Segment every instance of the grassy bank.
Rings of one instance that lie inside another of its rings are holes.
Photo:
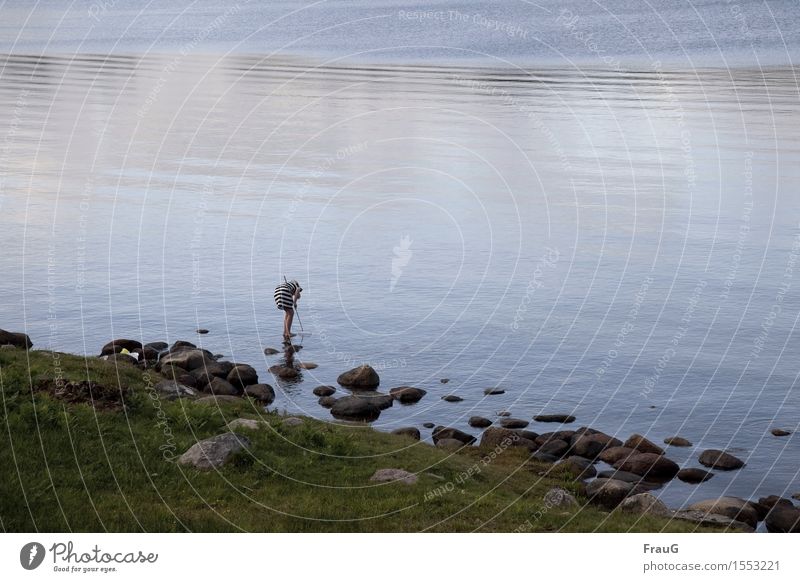
[[[115,366],[101,360],[47,352],[2,349],[0,355],[2,433],[0,443],[0,527],[6,531],[345,531],[697,531],[688,523],[601,510],[583,506],[565,510],[545,507],[542,495],[555,485],[577,492],[580,486],[565,476],[541,476],[547,467],[530,462],[522,450],[508,449],[492,456],[474,446],[454,455],[404,437],[377,432],[369,428],[336,425],[308,419],[300,426],[286,426],[278,413],[265,413],[252,401],[206,406],[190,400],[167,401],[157,397],[151,386],[162,378],[128,365]],[[180,466],[173,460],[198,440],[226,432],[226,424],[237,417],[264,418],[270,427],[256,431],[239,431],[252,440],[252,451],[242,454],[219,471],[203,472]],[[369,478],[379,468],[399,468],[420,474],[416,485],[370,483]],[[89,394],[76,383],[89,380],[96,383]]]

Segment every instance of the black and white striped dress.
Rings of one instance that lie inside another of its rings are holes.
[[[296,285],[290,282],[285,282],[278,285],[275,289],[274,298],[277,308],[281,310],[294,309],[294,303],[293,296],[297,289]]]

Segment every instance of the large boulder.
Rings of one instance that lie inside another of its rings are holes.
[[[342,373],[336,380],[340,385],[352,388],[364,390],[371,390],[376,389],[379,385],[380,381],[379,374],[370,366],[365,364]]]
[[[106,356],[100,356],[108,362],[116,366],[123,364],[131,365],[134,366],[138,364],[138,359],[128,354],[118,353],[114,353]]]
[[[431,434],[435,445],[440,439],[454,439],[459,441],[466,445],[471,445],[476,442],[476,437],[452,427],[436,426]]]
[[[792,507],[782,504],[775,504],[765,518],[765,524],[768,531],[775,533],[800,533],[800,508]]]
[[[20,332],[11,332],[1,329],[0,330],[0,345],[11,345],[18,348],[25,349],[30,349],[33,345],[28,335]]]
[[[228,432],[196,443],[179,458],[179,464],[186,466],[192,466],[200,470],[212,470],[223,466],[238,453],[251,447],[249,439],[236,433]]]
[[[598,478],[589,483],[586,488],[586,494],[589,499],[590,503],[598,505],[608,509],[614,509],[630,494],[634,491],[634,484],[611,479],[600,479]]]
[[[596,476],[597,472],[590,459],[573,455],[562,460],[556,463],[555,467],[564,470],[576,479],[580,480],[592,478]]]
[[[662,481],[672,479],[680,470],[679,466],[673,461],[661,455],[654,453],[639,453],[617,461],[613,466],[617,469],[640,475],[652,481]]]
[[[159,361],[159,370],[170,365],[179,367],[185,370],[190,371],[207,366],[215,363],[210,353],[201,349],[188,348],[172,351],[160,357]]]
[[[204,392],[216,395],[241,396],[242,390],[234,386],[226,380],[214,376],[207,385],[202,388]]]
[[[337,400],[337,398],[333,396],[324,396],[319,398],[318,404],[323,407],[329,409],[334,405]]]
[[[388,392],[393,398],[403,404],[411,404],[416,403],[422,399],[427,393],[425,390],[418,388],[407,386],[403,386],[399,387],[393,388]]]
[[[611,447],[603,451],[599,454],[599,459],[613,466],[617,462],[639,453],[635,450],[624,446],[614,446],[616,447]]]
[[[258,382],[258,375],[256,371],[252,366],[245,364],[235,364],[227,375],[227,381],[236,387],[243,390],[247,386],[259,383]]]
[[[690,505],[687,509],[691,511],[699,511],[712,514],[722,515],[731,519],[745,523],[754,528],[757,527],[758,519],[758,514],[756,509],[749,503],[746,500],[734,497],[721,497],[721,498],[705,500]]]
[[[525,447],[531,452],[535,451],[538,447],[533,440],[523,437],[519,432],[515,430],[496,427],[489,427],[483,433],[481,437],[480,446],[486,448],[497,448],[504,449],[510,447]]]
[[[471,427],[476,428],[485,428],[491,426],[493,422],[489,419],[483,417],[477,416],[473,416],[469,418],[468,423]]]
[[[382,411],[387,409],[393,406],[395,400],[391,395],[374,391],[370,391],[352,390],[352,395],[364,399],[378,407]]]
[[[609,440],[603,437],[607,435],[586,434],[579,435],[571,440],[572,444],[571,452],[576,455],[592,459],[597,458],[607,447]]]
[[[539,446],[537,453],[538,452],[556,457],[561,457],[567,453],[569,449],[569,445],[566,441],[558,439],[554,439],[552,440],[548,440]]]
[[[336,400],[330,408],[331,414],[336,418],[340,420],[371,422],[377,420],[381,412],[379,407],[366,399],[355,396],[346,396]]]
[[[706,481],[712,478],[715,474],[699,468],[683,468],[677,474],[677,478],[684,482],[692,484],[698,484]]]
[[[154,342],[149,342],[142,347],[151,349],[159,353],[165,350],[169,347],[167,343],[162,341],[158,341]]]
[[[637,450],[643,453],[650,453],[662,455],[664,454],[665,450],[643,436],[638,434],[632,434],[622,446]]]
[[[714,449],[710,449],[702,452],[699,457],[699,462],[705,466],[715,469],[722,470],[734,470],[745,466],[745,463],[736,457],[724,451]]]
[[[262,384],[253,384],[249,385],[244,388],[244,395],[254,399],[260,403],[266,405],[271,404],[275,399],[275,393],[273,387],[268,384],[260,383]]]
[[[143,348],[142,343],[136,340],[126,339],[116,339],[104,345],[100,355],[109,355],[117,353],[124,349],[130,351]],[[0,339],[0,343],[4,343],[1,337]]]
[[[644,492],[627,497],[620,503],[619,508],[624,511],[640,514],[656,515],[658,516],[667,517],[672,514],[671,510],[661,501],[649,492]]]
[[[332,396],[337,390],[332,386],[325,385],[321,385],[314,388],[312,392],[315,396],[321,397]]]

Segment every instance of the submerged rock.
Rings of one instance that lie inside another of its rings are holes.
[[[504,418],[500,420],[500,424],[503,428],[514,429],[521,429],[526,428],[529,424],[529,422],[525,420],[512,418]]]
[[[343,373],[337,378],[337,382],[343,386],[364,390],[370,390],[375,389],[379,386],[380,380],[379,376],[375,370],[370,366],[366,364],[352,369]]]
[[[396,400],[403,404],[414,404],[421,400],[427,393],[425,390],[418,388],[407,386],[403,386],[390,389],[389,394]]]
[[[442,397],[442,401],[443,400],[447,402],[460,402],[464,399],[456,395],[452,395],[447,395]]]
[[[196,330],[196,333],[203,335],[209,333],[209,330],[204,328],[201,328]]]
[[[692,443],[688,440],[684,438],[676,436],[671,437],[664,438],[664,443],[671,446],[682,447],[691,447]]]
[[[537,422],[550,423],[559,423],[566,424],[574,422],[576,420],[575,416],[564,414],[544,414],[540,415],[533,416],[533,420]]]
[[[267,370],[275,376],[281,379],[288,380],[292,380],[297,378],[300,376],[300,372],[297,370],[295,368],[283,365],[273,365]]]
[[[694,484],[702,483],[712,478],[714,474],[699,468],[683,468],[677,474],[677,478],[682,481],[687,483]]]
[[[788,436],[792,434],[792,431],[784,429],[776,428],[775,428],[770,431],[773,436],[779,437]]]
[[[332,386],[325,385],[321,385],[314,388],[312,392],[315,395],[321,397],[329,396],[333,395],[337,390]]]
[[[736,457],[723,451],[714,449],[710,449],[702,452],[699,457],[699,462],[705,466],[715,469],[722,470],[734,470],[745,466],[745,463]]]
[[[336,400],[330,409],[333,416],[338,419],[342,420],[372,422],[378,419],[380,415],[380,408],[366,399],[355,396],[346,396]]]
[[[492,388],[488,388],[484,389],[484,394],[487,395],[500,395],[505,393],[505,390],[501,388],[495,387],[490,387]]]
[[[279,350],[269,347],[268,347],[263,350],[264,354],[268,356],[273,355],[280,354]]]

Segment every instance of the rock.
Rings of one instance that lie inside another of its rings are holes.
[[[669,437],[664,439],[664,443],[671,446],[682,447],[689,447],[693,446],[690,441],[684,438],[676,436],[672,436],[674,437]]]
[[[792,434],[792,431],[778,428],[775,428],[770,431],[773,436],[779,437],[788,436]]]
[[[570,456],[556,463],[555,467],[564,469],[565,470],[577,479],[588,479],[596,476],[597,472],[590,459],[578,456]]]
[[[605,470],[598,472],[597,476],[600,478],[613,479],[636,484],[642,482],[642,476],[629,472],[618,470]]]
[[[558,461],[559,457],[551,454],[542,452],[540,451],[536,451],[531,455],[531,459],[545,463],[554,463]]]
[[[554,508],[565,509],[579,506],[575,497],[566,490],[562,488],[553,488],[546,492],[543,498],[544,502],[545,508]]]
[[[599,454],[599,459],[613,466],[617,462],[638,453],[636,450],[622,446],[617,446],[606,449]]]
[[[140,349],[143,347],[140,341],[128,339],[116,339],[104,345],[100,355],[111,355],[119,352],[124,349],[131,351],[135,349]],[[2,340],[2,337],[4,332],[0,329],[0,343],[14,343],[12,342],[6,342]]]
[[[337,390],[332,386],[322,385],[313,389],[312,393],[317,396],[321,397],[333,395]]]
[[[442,397],[442,400],[449,402],[460,402],[464,399],[456,395],[452,395],[447,395]]]
[[[225,379],[227,378],[229,371],[229,367],[217,362],[213,362],[205,366],[196,369],[191,372],[191,374],[196,380],[196,385],[202,389],[205,386],[209,384],[214,377]]]
[[[107,356],[102,357],[109,363],[116,366],[123,365],[130,365],[134,366],[137,365],[138,361],[136,358],[130,355],[119,353],[115,353]]]
[[[196,333],[203,335],[210,333],[208,329],[201,328],[196,330]]]
[[[572,453],[579,456],[594,459],[598,457],[606,448],[606,444],[602,440],[597,438],[597,435],[584,435],[572,440]]]
[[[613,464],[614,468],[640,475],[652,481],[670,480],[679,472],[679,466],[674,462],[661,455],[654,453],[639,453],[620,460]]]
[[[549,440],[539,446],[538,452],[555,456],[556,457],[560,457],[567,453],[569,449],[569,444],[565,441],[558,439]]]
[[[677,474],[677,478],[682,481],[687,483],[694,484],[702,483],[712,478],[714,474],[699,468],[683,468]]]
[[[318,368],[318,364],[311,362],[303,362],[298,364],[300,368],[308,370],[312,370]]]
[[[268,426],[268,423],[262,420],[258,420],[241,418],[238,418],[231,421],[227,424],[227,427],[231,432],[242,429],[249,430],[259,430]]]
[[[538,450],[538,445],[532,440],[521,436],[518,431],[514,430],[497,427],[489,427],[482,433],[480,444],[481,447],[495,449],[499,447],[501,450],[510,447],[524,447],[532,452]]]
[[[540,435],[534,431],[518,429],[512,429],[514,433],[518,434],[522,438],[530,440],[534,442],[534,445],[536,440]]]
[[[330,409],[333,417],[342,420],[371,422],[377,420],[380,415],[380,409],[374,403],[370,402],[366,399],[353,396],[346,396],[336,400]]]
[[[427,429],[431,429],[435,427],[435,424],[430,422],[426,422],[422,424],[423,427]]]
[[[722,515],[730,519],[743,522],[753,528],[757,528],[758,518],[757,511],[745,500],[734,497],[723,497],[716,499],[711,499],[698,502],[691,505],[686,509],[700,512]]]
[[[343,386],[364,390],[369,390],[376,389],[380,382],[379,376],[375,370],[369,365],[362,365],[343,373],[337,378],[337,382]]]
[[[305,423],[303,419],[298,417],[287,417],[282,420],[281,425],[282,427],[286,427],[291,428],[303,425]]]
[[[476,438],[475,437],[455,428],[441,426],[437,426],[433,431],[432,438],[435,444],[441,439],[454,439],[459,441],[466,445],[470,445],[476,442]]]
[[[169,347],[167,343],[162,341],[152,342],[148,343],[143,346],[145,348],[149,348],[159,353],[165,350]]]
[[[216,395],[241,396],[242,390],[234,386],[226,380],[214,376],[209,383],[203,388],[204,392]]]
[[[370,391],[357,391],[353,390],[352,395],[364,399],[378,407],[381,411],[389,408],[393,406],[395,400],[391,395]]]
[[[338,398],[331,396],[319,397],[318,404],[323,407],[329,409],[334,405]]]
[[[496,415],[500,417],[508,417],[512,416],[512,413],[509,411],[499,411],[495,413],[497,414]]]
[[[173,400],[186,397],[193,398],[197,396],[197,392],[193,388],[184,385],[174,380],[164,380],[155,384],[154,388],[158,393],[162,394],[169,400]]]
[[[640,451],[642,453],[651,453],[661,455],[665,453],[664,449],[658,446],[643,436],[638,434],[634,434],[628,438],[623,445],[623,446]]]
[[[223,466],[236,454],[251,447],[249,439],[236,433],[228,432],[196,443],[179,458],[179,464],[186,466],[192,466],[200,470],[207,470],[216,469]]]
[[[651,493],[645,492],[629,496],[621,501],[619,507],[621,510],[633,513],[653,515],[668,517],[672,514],[671,510],[661,501]]]
[[[769,496],[758,498],[758,505],[763,508],[763,515],[760,519],[760,522],[765,517],[769,510],[770,510],[776,506],[794,507],[793,502],[789,499],[784,498],[776,495],[769,495]]]
[[[416,484],[418,479],[417,475],[401,469],[393,469],[380,469],[375,472],[369,480],[373,482],[400,482],[407,485],[412,485]]]
[[[559,414],[545,414],[543,415],[538,415],[533,417],[533,420],[537,422],[550,423],[559,423],[566,424],[574,422],[576,419],[573,415]]]
[[[198,404],[218,406],[225,403],[241,403],[242,399],[236,396],[220,395],[210,395],[196,399],[198,400],[193,401]]]
[[[490,388],[488,388],[484,389],[484,394],[487,395],[500,395],[505,393],[505,390],[500,388],[494,387]]]
[[[705,466],[715,469],[724,470],[734,470],[746,466],[744,462],[732,455],[720,450],[710,449],[702,452],[699,457],[699,462]]]
[[[561,440],[570,443],[574,435],[574,431],[556,431],[554,432],[543,433],[535,439],[538,444],[542,445],[549,441],[556,440]]]
[[[244,395],[254,399],[260,403],[268,405],[275,401],[275,393],[273,387],[268,384],[262,384],[253,384],[249,385],[244,388]]]
[[[258,383],[258,375],[256,371],[253,367],[246,364],[235,364],[227,376],[227,381],[236,387],[243,390],[247,386]]]
[[[442,438],[435,442],[435,447],[450,450],[457,450],[467,445],[461,441],[457,439],[449,438]]]
[[[188,373],[183,373],[176,376],[175,380],[183,385],[188,386],[196,390],[200,389],[194,376]]]
[[[279,350],[269,347],[268,347],[263,350],[264,354],[268,356],[273,355],[280,354]]]
[[[492,425],[492,421],[483,417],[477,416],[473,416],[469,419],[468,423],[471,427],[478,428],[483,428],[488,427]]]
[[[400,387],[393,388],[388,392],[393,398],[403,404],[411,404],[416,403],[424,397],[427,393],[425,390],[408,386],[402,386]]]
[[[170,352],[177,351],[182,349],[191,348],[197,348],[196,344],[186,341],[180,340],[173,343],[173,344],[169,349]]]
[[[205,350],[185,348],[162,355],[159,361],[159,369],[169,365],[177,366],[185,370],[190,371],[216,363]]]
[[[755,530],[747,524],[729,518],[718,514],[712,514],[701,511],[689,510],[681,510],[673,513],[672,518],[695,523],[699,525],[723,527],[733,530],[748,532],[752,532]]]
[[[449,379],[447,378],[443,378],[439,381],[443,384],[445,384],[449,382]]]
[[[528,426],[529,422],[525,420],[513,418],[504,418],[500,420],[500,424],[503,428],[514,429],[522,429]]]
[[[777,504],[771,509],[764,520],[767,530],[772,533],[800,533],[800,508],[790,507],[781,504]]]
[[[280,379],[289,380],[298,378],[300,375],[299,371],[294,368],[282,365],[272,365],[268,371]]]
[[[635,489],[633,484],[611,479],[595,479],[586,486],[586,493],[590,503],[602,506],[608,509],[614,509]]]
[[[800,500],[800,492],[795,492],[797,493],[793,493],[791,497],[796,500]]]
[[[392,434],[410,437],[415,440],[419,441],[421,437],[420,431],[415,427],[404,427],[391,430]]]

